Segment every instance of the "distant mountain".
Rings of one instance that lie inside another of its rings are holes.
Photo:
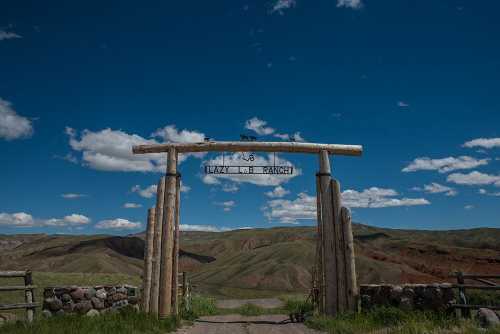
[[[280,228],[240,230],[216,233],[212,232],[181,232],[181,271],[188,271],[199,290],[222,296],[268,295],[280,293],[305,291],[309,288],[315,253],[315,229],[310,227],[284,227]],[[361,283],[436,282],[446,281],[449,273],[456,270],[489,274],[500,274],[500,229],[481,229],[446,231],[425,231],[382,229],[355,223],[354,228],[358,279]],[[0,236],[0,269],[22,269],[29,268],[36,271],[120,273],[136,275],[142,274],[143,241],[144,233],[126,237],[106,236],[26,235]]]

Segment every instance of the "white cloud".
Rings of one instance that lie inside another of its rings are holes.
[[[188,193],[191,189],[191,187],[183,184],[183,183],[181,180],[180,191],[184,193]]]
[[[397,105],[399,105],[397,106],[401,108],[405,108],[409,107],[409,104],[403,101],[398,101]]]
[[[74,151],[82,151],[82,159],[85,165],[93,169],[106,171],[147,172],[163,172],[166,168],[166,154],[148,154],[134,155],[132,152],[132,146],[137,145],[148,145],[162,143],[166,141],[181,142],[203,141],[204,135],[200,132],[184,130],[178,132],[173,124],[153,132],[152,137],[160,137],[165,141],[159,142],[154,139],[147,139],[135,134],[128,134],[120,130],[113,130],[109,128],[95,132],[88,130],[84,130],[81,134],[80,140],[77,137],[77,131],[69,127],[66,128],[66,132],[70,138],[70,145]],[[204,153],[192,153],[188,154],[180,154],[178,160],[180,164],[190,156],[194,156],[200,158],[204,156]]]
[[[471,210],[475,208],[475,206],[473,205],[468,205],[464,206],[464,209],[469,210]]]
[[[361,9],[363,6],[363,4],[361,0],[337,0],[337,7],[342,7],[356,9]]]
[[[342,205],[352,208],[381,208],[390,207],[411,206],[430,205],[429,201],[423,198],[393,198],[399,194],[394,190],[373,187],[360,192],[353,190],[347,190],[342,193]],[[269,201],[262,209],[265,215],[269,221],[278,221],[285,223],[297,224],[299,220],[315,220],[317,216],[316,209],[316,196],[311,196],[304,192],[300,192],[295,200],[274,199]]]
[[[232,230],[229,228],[223,228],[225,227],[220,228],[215,226],[209,225],[198,225],[180,224],[180,230],[183,231],[192,231],[213,232],[222,232]]]
[[[230,193],[234,193],[238,191],[239,189],[239,187],[234,183],[224,183],[222,186],[222,191]]]
[[[232,210],[232,209],[236,204],[236,202],[232,200],[228,200],[230,201],[220,202],[216,202],[213,204],[224,207],[223,208],[223,211],[228,212]]]
[[[454,157],[450,157],[439,159],[433,159],[426,157],[422,157],[414,159],[415,160],[402,170],[404,172],[413,172],[423,170],[436,170],[441,173],[445,173],[450,172],[456,170],[467,169],[471,169],[480,166],[489,164],[490,159],[478,159],[468,156],[461,156],[456,158]]]
[[[242,153],[234,153],[231,155],[225,155],[223,160],[223,155],[217,156],[213,159],[202,162],[206,165],[229,166],[271,166],[275,163],[278,166],[293,166],[293,175],[254,174],[206,174],[202,177],[202,181],[206,184],[213,185],[220,183],[219,179],[229,180],[236,183],[249,183],[260,186],[277,186],[287,182],[294,177],[301,175],[301,170],[293,165],[290,161],[280,158],[276,156],[274,161],[274,154],[269,154],[266,156],[261,156],[254,153],[254,161],[246,161],[241,159]]]
[[[0,213],[0,226],[15,227],[64,227],[79,226],[88,224],[91,220],[87,217],[83,215],[77,214],[68,215],[63,218],[39,219],[35,219],[32,215],[22,212],[10,214],[6,213]]]
[[[151,198],[154,196],[156,196],[157,190],[157,185],[151,185],[148,187],[143,189],[138,185],[136,185],[131,188],[131,192],[136,193],[138,193],[138,195],[144,198]]]
[[[124,203],[123,208],[131,208],[129,209],[137,208],[141,208],[142,206],[142,205],[137,203],[133,203],[127,202],[128,203]]]
[[[67,199],[75,199],[80,198],[88,196],[84,194],[70,193],[64,193],[66,194],[62,194],[61,197]]]
[[[424,198],[393,198],[399,195],[395,190],[373,187],[372,188],[366,189],[361,192],[354,190],[347,190],[342,193],[343,206],[344,205],[351,208],[383,208],[388,207],[411,206],[429,205],[431,203]]]
[[[11,140],[31,137],[33,133],[33,129],[31,121],[25,117],[18,115],[12,107],[12,104],[8,101],[0,98],[0,137],[7,140]]]
[[[479,138],[467,142],[463,144],[463,147],[471,148],[478,147],[489,149],[497,147],[500,147],[500,138]]]
[[[251,130],[255,132],[259,135],[269,135],[274,133],[275,131],[276,130],[270,127],[267,127],[267,122],[255,117],[252,118],[246,121],[245,126],[246,129]]]
[[[101,229],[122,229],[129,230],[136,229],[141,227],[141,223],[139,222],[132,222],[126,219],[118,218],[117,219],[107,220],[103,220],[96,224],[94,228]]]
[[[305,142],[305,140],[302,136],[300,132],[295,132],[292,136],[293,140],[297,142]]]
[[[274,137],[278,138],[284,141],[288,141],[290,139],[290,135],[288,134],[283,134],[278,133],[274,134]]]
[[[488,192],[487,190],[483,189],[479,189],[478,193],[484,195],[496,197],[500,197],[500,192]]]
[[[434,194],[441,193],[445,193],[446,196],[455,196],[459,193],[456,190],[450,187],[439,184],[440,183],[433,183],[426,185],[425,184],[423,189],[417,187],[413,188],[413,190],[420,191],[424,191],[427,193]]]
[[[17,34],[12,32],[8,32],[0,29],[0,41],[4,40],[13,39],[21,38],[23,37]]]
[[[493,184],[498,187],[500,187],[500,175],[491,175],[482,173],[477,171],[473,171],[468,174],[458,173],[450,174],[447,179],[447,181],[457,184],[464,185],[486,185]]]
[[[265,195],[271,198],[281,198],[285,196],[291,192],[288,190],[287,190],[281,186],[277,186],[279,187],[276,187],[271,191],[265,193]]]
[[[296,1],[294,0],[276,0],[273,5],[271,11],[270,9],[270,13],[276,13],[276,12],[282,15],[284,14],[284,10],[286,10],[296,6]]]

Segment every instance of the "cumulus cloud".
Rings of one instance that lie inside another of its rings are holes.
[[[279,0],[275,1],[270,11],[270,13],[278,13],[281,15],[283,15],[285,10],[287,10],[296,6],[296,1],[294,0]]]
[[[455,173],[451,174],[447,177],[447,181],[453,183],[463,185],[487,185],[492,184],[500,188],[500,175],[492,175],[483,173],[476,171],[474,171],[467,174],[461,173]]]
[[[456,190],[450,187],[442,185],[438,183],[433,182],[433,183],[426,185],[424,185],[423,189],[418,187],[414,188],[413,189],[413,190],[420,191],[424,191],[427,193],[432,194],[445,193],[446,196],[455,196],[459,193]]]
[[[260,186],[277,186],[287,182],[291,179],[301,174],[301,170],[293,165],[290,161],[280,158],[271,154],[264,156],[254,154],[254,161],[246,161],[242,159],[242,153],[234,153],[230,155],[217,156],[213,159],[204,161],[204,165],[229,166],[273,166],[274,162],[278,166],[289,166],[293,167],[293,175],[255,174],[206,174],[202,177],[202,181],[206,184],[212,185],[219,184],[221,179],[231,181],[237,183],[249,183]]]
[[[16,39],[21,38],[23,37],[15,33],[6,31],[0,29],[0,41],[5,40],[12,39]]]
[[[343,205],[351,208],[381,208],[392,207],[411,206],[430,205],[429,201],[423,198],[395,198],[398,194],[395,190],[373,187],[360,192],[349,189],[342,193],[342,201]],[[262,209],[266,218],[270,221],[279,221],[283,223],[297,224],[301,220],[314,220],[317,218],[316,207],[316,196],[311,196],[304,192],[300,192],[295,200],[274,199],[269,201]]]
[[[228,212],[232,210],[232,209],[236,204],[236,202],[232,200],[228,200],[230,201],[220,202],[216,202],[213,204],[224,207],[223,208],[223,211]]]
[[[69,144],[73,150],[82,152],[82,158],[84,165],[96,170],[109,171],[142,172],[161,172],[166,170],[166,154],[156,154],[134,155],[132,152],[132,146],[137,145],[149,145],[167,142],[196,142],[203,141],[204,135],[198,132],[185,130],[179,131],[173,125],[169,125],[154,132],[151,137],[159,137],[163,139],[160,142],[155,139],[147,139],[135,134],[129,134],[119,130],[113,130],[109,128],[95,132],[88,130],[83,130],[80,137],[75,129],[67,127],[66,132],[70,138]],[[178,161],[180,164],[190,156],[203,157],[204,153],[195,153],[191,154],[180,154]]]
[[[133,222],[126,219],[118,218],[117,219],[107,220],[103,220],[96,224],[94,228],[101,229],[111,229],[126,230],[130,230],[137,229],[141,227],[141,223],[139,222]]]
[[[246,121],[245,126],[246,129],[251,130],[258,134],[259,135],[269,135],[274,133],[276,129],[267,126],[267,122],[255,117],[252,118]]]
[[[66,194],[62,194],[61,197],[67,199],[75,199],[85,197],[87,196],[85,194],[71,193],[64,193]]]
[[[0,98],[0,138],[10,141],[11,140],[32,137],[33,131],[32,122],[28,118],[18,115],[12,107],[12,104],[8,101]]]
[[[140,196],[144,198],[151,198],[154,196],[156,196],[157,190],[157,185],[150,185],[150,186],[143,189],[138,185],[136,185],[131,188],[131,192],[136,193]]]
[[[271,198],[281,198],[285,196],[291,192],[288,190],[287,190],[281,186],[277,186],[279,187],[276,187],[271,191],[265,193],[265,195]]]
[[[8,213],[0,213],[0,226],[15,227],[69,227],[86,225],[91,222],[90,218],[83,215],[77,214],[72,214],[61,218],[39,219],[35,218],[31,215],[24,212],[10,214]]]
[[[234,193],[238,191],[239,189],[238,185],[237,185],[234,183],[224,183],[222,186],[222,191],[230,193]]]
[[[198,225],[180,224],[180,230],[183,231],[191,231],[212,232],[222,232],[231,230],[230,228],[222,227],[220,228],[215,226],[209,225]]]
[[[500,192],[490,192],[485,189],[479,189],[478,193],[484,195],[496,197],[500,197]]]
[[[475,208],[475,206],[473,205],[468,205],[464,206],[464,209],[469,210],[471,210]]]
[[[457,170],[470,169],[480,166],[489,164],[490,159],[478,159],[468,156],[461,156],[459,157],[449,157],[438,159],[432,159],[428,157],[422,157],[414,159],[409,165],[402,170],[404,172],[412,172],[424,170],[436,170],[441,173],[445,173]]]
[[[337,7],[342,7],[356,9],[361,9],[363,6],[363,4],[361,0],[337,0]]]
[[[141,208],[142,206],[142,205],[137,203],[133,203],[127,202],[128,203],[124,203],[123,208],[133,209],[134,208]]]
[[[398,101],[397,105],[399,105],[397,106],[401,108],[405,108],[409,107],[409,104],[403,101]]]
[[[500,147],[500,138],[479,138],[467,142],[462,145],[465,147],[470,148],[479,147],[489,149],[497,147]]]

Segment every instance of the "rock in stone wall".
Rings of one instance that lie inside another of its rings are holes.
[[[449,305],[456,303],[456,297],[451,284],[433,284],[429,285],[421,284],[409,284],[405,285],[360,285],[360,291],[361,305],[364,310],[379,306],[392,306],[408,310],[420,310],[445,311],[449,309]]]
[[[129,305],[138,310],[138,288],[133,286],[125,285],[120,286],[106,286],[84,287],[73,286],[57,287],[48,287],[44,289],[44,298],[42,314],[48,317],[55,315],[72,314],[77,314],[93,316],[101,313],[112,312]]]

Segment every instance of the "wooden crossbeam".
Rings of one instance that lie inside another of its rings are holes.
[[[40,303],[19,303],[15,304],[0,304],[0,310],[6,310],[21,309],[26,308],[31,309],[33,308],[40,307]]]
[[[330,154],[339,155],[358,156],[362,155],[363,149],[361,145],[322,144],[316,143],[288,142],[254,142],[215,141],[211,142],[187,143],[172,143],[149,145],[143,145],[133,146],[132,150],[134,154],[161,153],[173,148],[179,153],[200,152],[218,151],[219,152],[274,152],[297,153],[314,153],[318,154],[322,151],[326,151]]]
[[[30,286],[0,286],[0,292],[3,291],[23,291],[36,289],[36,286],[32,285],[28,285]]]

